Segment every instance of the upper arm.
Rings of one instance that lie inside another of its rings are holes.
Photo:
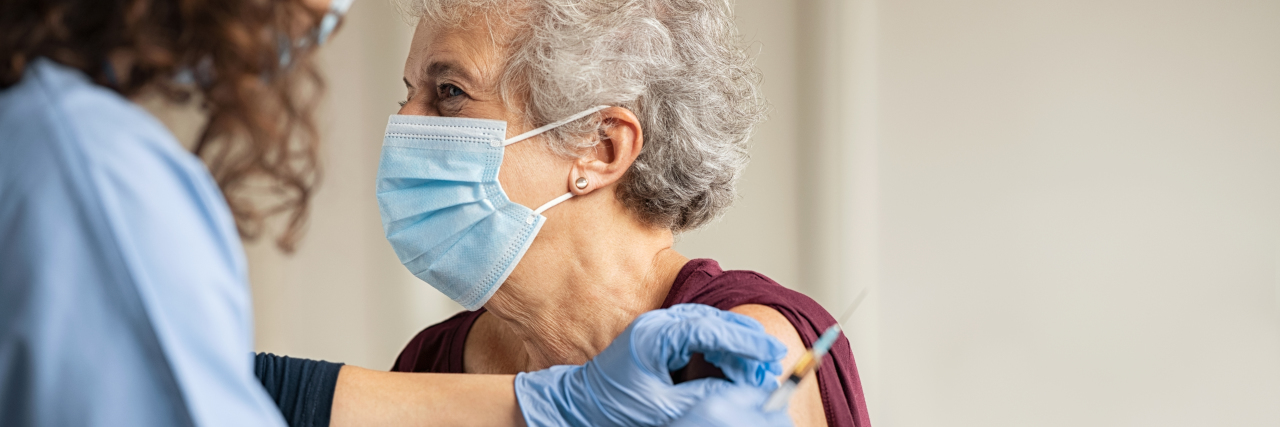
[[[799,358],[807,349],[793,325],[777,310],[763,305],[749,304],[735,307],[729,311],[749,316],[760,322],[768,333],[781,341],[789,349],[783,361],[783,371],[786,376]],[[816,377],[811,375],[804,379],[792,399],[789,411],[796,427],[815,426],[827,426],[826,417]]]

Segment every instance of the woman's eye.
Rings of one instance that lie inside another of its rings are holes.
[[[438,89],[440,97],[443,99],[446,99],[458,96],[463,96],[467,94],[456,86],[452,84],[445,83],[440,85]]]

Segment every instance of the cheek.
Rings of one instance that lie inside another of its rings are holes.
[[[533,209],[567,192],[567,178],[571,166],[571,162],[558,156],[541,146],[539,141],[525,141],[506,147],[502,164],[499,171],[499,182],[509,198],[514,202]]]

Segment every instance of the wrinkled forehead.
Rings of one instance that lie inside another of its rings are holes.
[[[441,19],[430,14],[424,15],[417,22],[406,64],[405,77],[411,80],[420,80],[437,73],[467,74],[472,81],[495,83],[509,54],[517,31],[509,12],[498,12],[472,7],[450,19]]]

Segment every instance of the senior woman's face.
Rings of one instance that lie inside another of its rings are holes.
[[[496,22],[488,24],[481,20],[472,20],[464,27],[441,27],[429,24],[424,18],[415,31],[404,72],[408,95],[398,114],[494,119],[507,121],[507,139],[533,128],[520,114],[503,104],[497,85],[502,63],[507,51],[502,45],[509,35],[509,29]],[[543,138],[535,138],[506,147],[499,177],[500,184],[512,201],[532,209],[565,193],[572,161],[555,154],[543,143]]]

